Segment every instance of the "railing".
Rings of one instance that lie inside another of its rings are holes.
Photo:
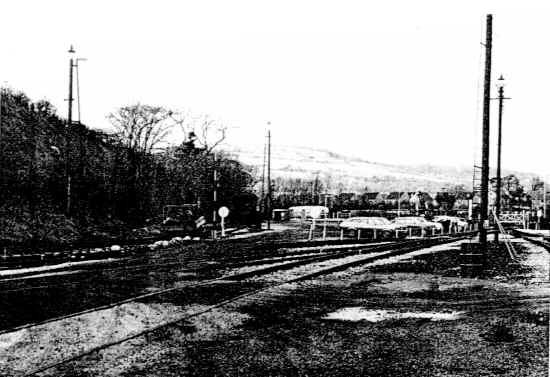
[[[526,217],[524,213],[501,213],[500,215],[499,222],[504,223],[509,223],[519,225],[525,227],[526,219]],[[493,215],[494,213],[494,208],[493,210]]]

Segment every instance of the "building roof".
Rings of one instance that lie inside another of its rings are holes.
[[[433,200],[433,197],[427,192],[419,192],[420,196],[424,201],[428,201]]]
[[[379,192],[368,192],[364,194],[364,197],[369,200],[373,200],[377,198],[379,194]]]
[[[400,195],[400,193],[398,192],[390,192],[386,198],[386,199],[391,200],[395,200],[399,199]]]
[[[379,199],[387,199],[387,198],[389,194],[390,193],[385,192],[382,192],[378,193],[378,194],[376,198]]]

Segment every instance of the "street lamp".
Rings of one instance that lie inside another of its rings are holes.
[[[502,133],[502,115],[504,95],[504,88],[506,83],[502,75],[497,81],[496,86],[498,90],[499,109],[498,130],[498,140],[497,163],[497,176],[496,199],[496,218],[499,219],[500,217],[501,203],[501,155]],[[495,242],[498,242],[499,238],[499,234],[498,230],[495,234]]]
[[[66,187],[66,207],[65,211],[68,216],[71,212],[71,178],[69,166],[70,162],[69,161],[70,150],[69,139],[70,134],[72,125],[72,114],[73,92],[73,72],[74,62],[73,55],[76,53],[72,45],[68,51],[70,55],[69,68],[70,66],[69,74],[69,78],[68,107],[67,125],[65,129],[65,165]]]

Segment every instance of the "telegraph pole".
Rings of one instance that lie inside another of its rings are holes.
[[[70,61],[69,78],[69,87],[68,106],[68,110],[67,125],[65,131],[66,136],[65,141],[65,164],[66,186],[66,214],[69,215],[71,211],[71,178],[69,168],[69,164],[70,146],[69,142],[70,132],[72,124],[72,115],[73,93],[73,70],[74,64],[73,59],[71,55]],[[68,52],[71,54],[75,54],[72,44]]]
[[[266,203],[267,211],[267,229],[270,230],[271,218],[271,205],[272,195],[271,172],[271,134],[269,129],[268,131],[268,137],[267,135],[268,140],[267,153],[268,151],[267,157],[268,161],[267,168],[267,199]],[[270,125],[269,121],[267,125]]]
[[[218,184],[217,159],[216,154],[217,153],[213,152],[213,182],[214,186],[213,191],[213,223],[215,226],[217,219],[216,213],[217,211],[217,188]]]
[[[543,183],[543,206],[544,204],[543,210],[543,214],[545,222],[547,221],[547,211],[546,194],[547,194],[546,189],[546,181],[544,178]]]
[[[497,165],[497,177],[496,200],[496,215],[498,219],[500,219],[501,203],[501,188],[502,184],[501,179],[501,155],[502,133],[502,119],[503,103],[504,99],[509,99],[504,97],[504,79],[502,75],[497,81],[497,85],[499,93],[498,99],[499,103],[498,138]],[[499,233],[498,230],[495,234],[495,242],[499,242]]]
[[[545,226],[548,226],[547,213],[547,199],[546,180],[546,176],[543,181],[543,214],[544,222]]]
[[[481,189],[481,207],[479,225],[479,241],[481,245],[482,253],[486,255],[487,249],[487,237],[486,220],[488,220],[488,194],[489,172],[489,152],[490,130],[490,106],[491,72],[492,27],[492,15],[488,13],[486,22],[485,65],[484,90],[483,113],[483,125],[482,148],[482,166]]]
[[[1,142],[2,130],[2,104],[4,88],[2,87],[0,87],[0,140]]]
[[[3,172],[4,163],[4,151],[2,147],[2,115],[2,107],[3,103],[4,87],[0,87],[0,149],[0,170],[1,168],[0,175],[0,190],[4,191],[4,175],[3,177],[4,171]]]
[[[266,155],[267,143],[264,141],[263,157],[262,172],[261,192],[260,197],[260,213],[263,215],[265,212],[265,202],[264,204],[265,196],[265,180],[266,160]]]

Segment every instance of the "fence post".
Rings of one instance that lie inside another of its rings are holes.
[[[361,237],[361,229],[356,230],[358,231],[357,236],[358,241]]]
[[[413,237],[412,236],[412,228],[409,227],[408,231],[409,229],[409,238]]]
[[[312,240],[314,228],[315,226],[315,219],[312,219],[312,222],[309,233],[308,240]]]
[[[344,231],[343,227],[340,231],[340,240],[343,240],[344,238]]]
[[[373,235],[373,239],[376,240],[377,236],[377,230],[376,229],[372,230],[374,231]]]
[[[326,235],[327,223],[326,217],[325,217],[323,229],[323,240],[325,240],[326,239]]]

